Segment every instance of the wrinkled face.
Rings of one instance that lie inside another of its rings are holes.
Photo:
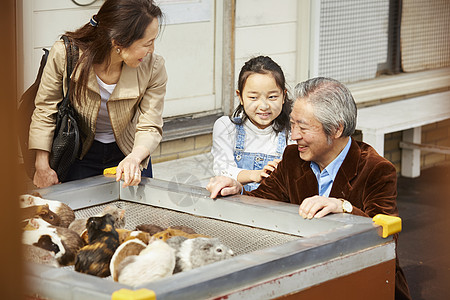
[[[315,161],[322,169],[335,159],[333,152],[334,146],[333,140],[330,144],[321,123],[316,118],[313,113],[313,109],[312,105],[302,98],[300,98],[295,101],[290,117],[291,129],[291,139],[297,142],[299,154],[300,158],[306,161]]]
[[[129,66],[135,68],[140,64],[145,56],[150,53],[153,53],[154,50],[155,40],[158,34],[159,23],[156,17],[147,27],[144,34],[143,38],[137,40],[130,46],[126,48],[121,49],[120,55],[124,62]]]
[[[284,92],[278,87],[274,78],[270,73],[266,74],[262,74],[254,73],[247,78],[241,95],[238,90],[236,95],[238,95],[246,113],[252,123],[256,125],[258,128],[263,129],[271,125],[274,120],[280,115],[284,101]]]

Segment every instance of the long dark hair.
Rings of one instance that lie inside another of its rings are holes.
[[[100,64],[104,62],[110,63],[110,54],[113,47],[112,39],[120,46],[126,48],[132,45],[136,40],[143,38],[146,29],[151,22],[156,18],[161,20],[163,16],[159,7],[154,4],[152,0],[106,0],[94,17],[96,24],[94,27],[90,22],[73,32],[67,32],[65,33],[83,52],[78,62],[74,72],[79,71],[79,77],[75,88],[71,88],[71,100],[76,99],[77,103],[81,105],[81,99],[86,97],[89,74],[94,64]]]
[[[276,84],[282,91],[284,99],[284,103],[280,114],[273,122],[273,129],[278,133],[284,130],[288,133],[290,129],[290,122],[289,117],[292,107],[292,101],[287,90],[287,86],[284,74],[280,66],[269,57],[267,56],[257,56],[247,61],[242,68],[239,74],[238,83],[238,90],[242,98],[243,91],[247,78],[254,73],[263,74],[270,74],[274,77]],[[248,119],[247,115],[241,102],[236,108],[230,118],[234,124],[241,124]]]

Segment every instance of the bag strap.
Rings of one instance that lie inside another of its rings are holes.
[[[64,98],[69,98],[70,84],[71,80],[70,77],[75,67],[78,60],[79,54],[79,48],[74,44],[71,41],[66,35],[62,35],[61,39],[62,38],[64,42],[66,50],[67,68],[66,67],[67,81],[67,90],[66,94]]]

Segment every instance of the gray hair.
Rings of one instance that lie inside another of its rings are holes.
[[[338,81],[330,78],[318,77],[297,84],[295,88],[295,94],[296,100],[302,98],[312,105],[314,114],[317,120],[322,124],[325,134],[329,137],[335,133],[341,124],[343,125],[343,131],[342,136],[350,136],[355,132],[357,115],[357,109],[356,104],[348,88]]]

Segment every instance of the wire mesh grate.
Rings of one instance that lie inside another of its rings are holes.
[[[152,224],[160,226],[164,228],[172,226],[183,225],[191,228],[197,232],[197,233],[217,238],[223,243],[231,248],[236,255],[248,253],[258,250],[286,243],[293,240],[299,239],[299,237],[291,235],[258,228],[233,223],[189,214],[152,206],[144,204],[120,200],[100,205],[81,209],[75,212],[77,218],[86,218],[101,213],[104,207],[108,205],[114,205],[125,210],[126,229],[133,230],[140,224]]]

